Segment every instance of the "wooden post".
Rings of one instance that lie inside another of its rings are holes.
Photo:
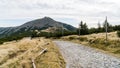
[[[81,29],[79,25],[79,27],[79,37],[80,35],[80,31]]]
[[[108,40],[107,35],[107,27],[108,29],[107,23],[108,25],[107,19],[107,15],[106,18],[105,22],[106,32],[106,41],[105,41],[107,44],[107,38]]]
[[[81,31],[80,33],[81,29],[81,25],[79,23],[78,29],[79,33],[79,37],[80,35]]]
[[[62,24],[62,36],[64,36],[64,28]]]
[[[46,47],[45,49],[41,48],[43,49],[38,55],[34,57],[35,58],[43,53],[48,49]],[[32,60],[32,64],[33,68],[36,68],[36,66],[33,58],[30,60]]]
[[[38,55],[40,55],[48,49],[46,47],[45,49],[41,51]]]
[[[32,62],[33,68],[36,68],[36,66],[34,62],[34,59],[32,59]]]

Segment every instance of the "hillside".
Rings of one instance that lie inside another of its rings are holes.
[[[64,29],[68,31],[75,31],[76,29],[76,28],[70,25],[60,22],[56,21],[49,17],[44,17],[44,18],[33,20],[26,23],[22,25],[14,27],[0,28],[0,38],[3,37],[9,36],[12,35],[21,34],[30,33],[31,31],[38,30],[44,30],[52,28],[57,29],[62,29],[60,28]]]

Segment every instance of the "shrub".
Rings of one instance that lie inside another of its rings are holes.
[[[109,42],[105,43],[105,39],[103,38],[96,38],[94,39],[90,39],[87,41],[91,44],[97,44],[106,45],[110,45],[112,43],[108,41]]]
[[[79,37],[78,40],[83,41],[87,41],[87,37]]]
[[[100,49],[104,50],[108,50],[107,49],[104,45],[98,44],[91,44],[90,46]]]
[[[3,41],[0,41],[0,44],[3,44]]]
[[[120,37],[120,31],[117,31],[117,36]]]
[[[114,53],[116,54],[120,54],[120,50],[116,50]]]
[[[76,39],[73,37],[69,37],[69,41],[70,40]]]

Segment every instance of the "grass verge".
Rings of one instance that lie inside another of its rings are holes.
[[[34,58],[35,58],[35,64],[37,68],[65,68],[65,62],[57,47],[53,44],[51,40],[43,38],[37,38],[30,40],[32,39],[26,38],[19,41],[15,42],[7,42],[7,43],[0,46],[0,68],[34,68],[32,67],[32,63],[31,59]],[[42,50],[42,48],[47,48],[47,51],[42,54],[38,56],[38,55]]]
[[[64,40],[70,41],[82,44],[88,46],[99,49],[105,51],[105,52],[120,58],[120,38],[119,38],[115,35],[118,35],[114,32],[110,33],[108,33],[108,40],[109,41],[105,42],[105,36],[104,38],[105,33],[96,34],[88,35],[80,36],[74,35],[62,37],[61,39]]]

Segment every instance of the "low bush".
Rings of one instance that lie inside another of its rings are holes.
[[[70,38],[69,36],[69,40],[74,40],[75,38],[71,36]]]
[[[116,54],[120,54],[120,50],[116,50],[114,53]]]
[[[120,37],[120,31],[117,31],[117,36]]]
[[[87,41],[88,40],[87,37],[81,37],[77,38],[79,41]]]
[[[96,38],[94,39],[90,39],[88,40],[90,44],[105,44],[105,39],[100,38]]]
[[[3,41],[0,41],[0,44],[3,44]]]
[[[92,44],[89,46],[93,47],[104,50],[106,51],[107,49],[104,45],[98,44]]]

